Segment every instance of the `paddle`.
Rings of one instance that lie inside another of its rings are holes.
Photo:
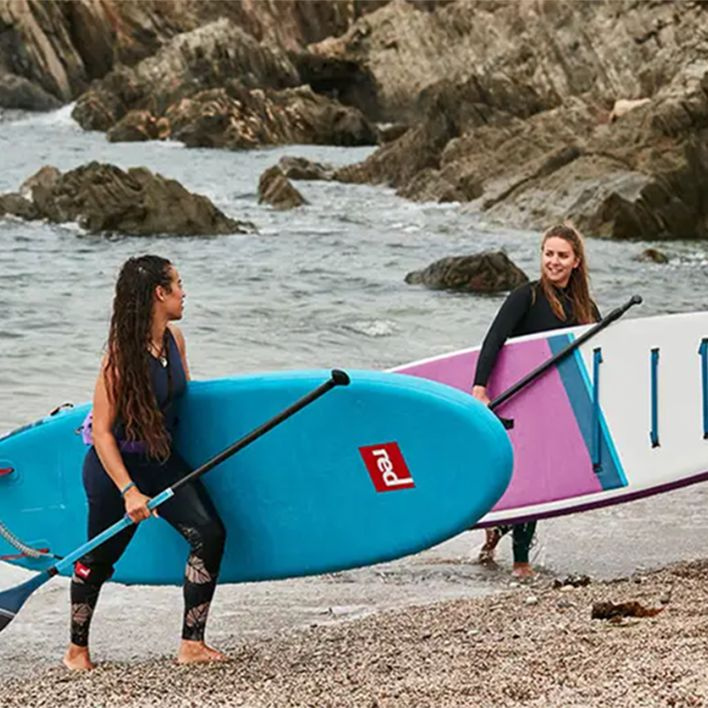
[[[556,364],[577,348],[625,314],[633,305],[641,304],[643,298],[634,294],[623,306],[614,309],[607,316],[565,347],[552,357],[537,367],[490,402],[488,406],[492,411],[540,376],[552,366]],[[508,420],[509,424],[505,423],[505,427],[513,427],[513,420],[499,418],[504,422]]]
[[[173,496],[178,488],[198,478],[278,425],[335,387],[348,385],[350,381],[348,374],[340,370],[332,370],[330,378],[315,389],[269,420],[246,435],[168,488],[164,490],[151,499],[147,505],[148,509],[153,510]],[[126,514],[123,518],[66,556],[53,566],[21,584],[0,593],[0,632],[12,621],[32,592],[63,570],[71,568],[76,560],[132,524],[132,520]]]

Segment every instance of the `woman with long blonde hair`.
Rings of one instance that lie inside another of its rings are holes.
[[[600,319],[600,314],[590,295],[587,263],[582,235],[571,224],[560,224],[550,228],[543,234],[541,244],[541,276],[539,280],[524,284],[510,293],[497,314],[485,338],[478,361],[471,394],[488,405],[490,401],[486,387],[501,348],[508,338],[595,322]],[[525,578],[533,574],[529,561],[529,550],[535,534],[536,520],[521,524],[486,529],[486,541],[480,552],[479,561],[485,563],[493,562],[495,548],[504,534],[511,531],[513,537],[514,575]]]

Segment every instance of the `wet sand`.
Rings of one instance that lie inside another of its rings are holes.
[[[554,587],[554,579],[548,576],[481,597],[450,600],[424,606],[396,608],[356,619],[328,623],[326,616],[306,627],[284,630],[266,638],[223,639],[218,645],[230,655],[229,663],[184,667],[176,666],[171,656],[125,661],[102,661],[94,672],[74,675],[56,666],[5,680],[0,687],[1,706],[87,705],[206,706],[229,705],[264,706],[308,705],[395,706],[556,706],[708,706],[708,560],[678,563],[654,572],[577,587]],[[636,601],[647,607],[662,609],[656,616],[612,621],[591,619],[592,603]],[[149,640],[145,633],[134,638],[137,645]]]

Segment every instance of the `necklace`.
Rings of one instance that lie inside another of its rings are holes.
[[[155,357],[163,368],[167,367],[168,363],[164,343],[159,349],[151,340],[149,348],[150,353]]]

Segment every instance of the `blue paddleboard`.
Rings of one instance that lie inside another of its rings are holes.
[[[498,418],[470,395],[438,383],[404,375],[351,370],[351,385],[335,388],[202,477],[226,525],[228,536],[220,582],[266,580],[336,571],[393,559],[425,549],[468,529],[493,507],[510,482],[513,450]],[[41,420],[0,439],[0,522],[26,544],[64,556],[86,541],[87,505],[80,475],[86,448],[76,431],[89,408],[83,405]],[[193,469],[330,378],[327,371],[308,371],[261,374],[190,383],[181,404],[176,445]],[[113,580],[124,583],[177,584],[182,582],[188,544],[162,519],[151,519],[143,522],[117,567]],[[39,571],[54,561],[22,557],[11,562]],[[0,555],[18,553],[4,538],[0,538]]]

